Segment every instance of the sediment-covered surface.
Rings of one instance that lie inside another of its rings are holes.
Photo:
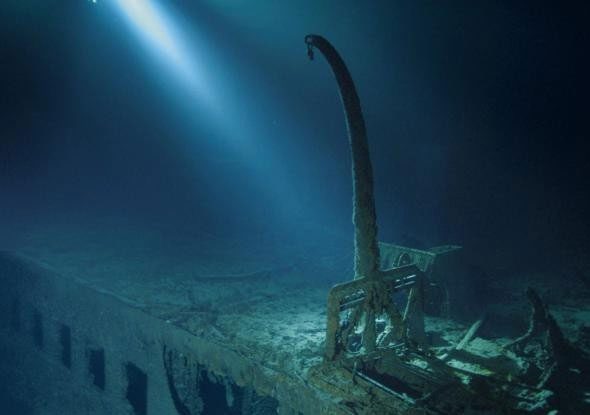
[[[131,362],[148,375],[150,388],[163,391],[150,393],[146,400],[162,413],[207,413],[207,402],[197,396],[192,400],[194,374],[213,390],[221,384],[228,413],[246,402],[260,402],[268,413],[353,413],[352,405],[331,394],[311,378],[317,375],[324,348],[326,299],[331,282],[348,280],[349,255],[339,252],[323,255],[313,251],[313,245],[298,250],[280,245],[278,240],[255,238],[233,243],[227,239],[204,233],[181,234],[161,229],[120,224],[87,224],[83,227],[62,224],[37,228],[18,240],[17,253],[3,256],[30,265],[39,276],[33,284],[37,291],[27,292],[25,301],[53,325],[66,324],[72,331],[73,345],[73,369],[63,372],[63,365],[54,361],[61,352],[54,334],[46,334],[45,345],[31,345],[31,338],[23,340],[6,325],[3,352],[21,372],[17,390],[30,390],[36,398],[28,401],[34,413],[52,413],[52,402],[62,397],[59,408],[67,407],[65,391],[79,391],[87,408],[85,413],[133,413],[128,398],[129,369],[126,362]],[[518,356],[501,348],[510,341],[505,335],[494,336],[494,326],[483,327],[464,349],[449,356],[447,364],[469,374],[515,376],[526,371],[526,363]],[[567,337],[576,345],[587,347],[588,304],[579,299],[574,303],[552,304],[550,308]],[[443,318],[427,317],[426,330],[435,354],[442,355],[458,344],[469,325]],[[491,307],[492,324],[508,320],[513,331],[525,326],[529,308],[524,298],[517,298],[518,286],[504,299],[513,301]],[[107,357],[106,371],[108,398],[96,397],[96,388],[90,384],[87,363],[90,351],[103,348]],[[31,308],[21,331],[35,331]],[[21,351],[31,347],[45,351],[27,359]],[[354,411],[371,414],[371,408],[360,404]],[[27,398],[22,396],[13,396],[14,406]],[[463,321],[475,321],[480,315],[463,317]],[[364,391],[353,399],[367,400]],[[10,315],[10,304],[5,302],[5,315]],[[4,266],[2,278],[10,278]],[[47,370],[39,372],[35,368],[48,366]],[[490,373],[490,361],[495,369]]]

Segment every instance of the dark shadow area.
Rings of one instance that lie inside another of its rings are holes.
[[[2,381],[0,379],[0,413],[7,415],[34,415],[35,413],[31,407],[25,402],[20,401],[16,400],[9,396],[5,395],[5,389],[2,385]]]
[[[105,352],[103,348],[97,349],[90,349],[88,352],[88,369],[91,376],[93,380],[93,384],[102,390],[104,390],[106,381],[105,368]]]
[[[203,415],[233,415],[250,414],[269,415],[277,413],[278,405],[278,401],[270,396],[262,397],[250,388],[243,388],[238,386],[229,379],[223,379],[216,376],[203,368],[199,373],[199,384],[198,388],[199,394],[203,402]]]
[[[71,369],[72,359],[72,352],[71,329],[69,326],[62,324],[59,330],[59,340],[61,348],[61,360],[64,366]],[[96,374],[95,377],[94,375],[96,385]],[[103,387],[104,385],[104,379],[103,381]]]
[[[233,401],[229,403],[227,397],[238,391],[233,389],[235,386],[229,383],[227,384],[215,382],[216,381],[210,379],[210,376],[206,370],[200,371],[199,393],[203,402],[203,415],[237,415],[241,414],[241,409],[235,405],[229,406]],[[231,388],[232,390],[228,392],[225,388]]]
[[[12,303],[10,319],[10,326],[13,332],[19,332],[21,329],[21,307],[20,300],[18,299],[14,299]]]
[[[127,377],[127,386],[126,397],[133,409],[135,415],[147,415],[147,399],[148,377],[146,373],[134,364],[129,362],[125,365],[125,369]]]
[[[41,349],[44,347],[44,333],[43,320],[43,316],[38,310],[34,310],[33,314],[32,329],[33,340],[35,345],[36,346]]]

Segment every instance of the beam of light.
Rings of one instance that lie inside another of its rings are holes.
[[[170,66],[182,80],[192,88],[203,89],[203,83],[199,76],[198,65],[195,64],[195,59],[183,41],[182,37],[177,31],[173,22],[156,0],[113,0],[119,10],[144,44],[144,46],[157,56],[163,62]]]
[[[244,125],[243,102],[236,98],[228,86],[228,81],[215,70],[223,61],[197,36],[191,36],[190,42],[186,42],[185,32],[182,28],[182,21],[169,10],[165,9],[159,0],[112,0],[112,4],[147,50],[171,70],[183,93],[187,93],[195,102],[188,105],[203,104],[202,108],[208,112],[208,118],[221,136],[246,158],[254,156],[246,154],[253,151],[257,146],[253,143],[248,143],[247,137],[257,135],[252,131],[256,127]]]
[[[116,12],[122,16],[131,30],[139,39],[148,52],[169,69],[180,88],[183,99],[178,103],[189,106],[194,110],[195,103],[204,114],[196,119],[205,120],[215,133],[215,137],[224,140],[228,147],[228,154],[233,153],[248,166],[250,173],[266,184],[266,191],[274,195],[273,199],[278,203],[293,205],[293,199],[289,186],[281,171],[282,167],[273,152],[265,143],[264,137],[270,134],[268,128],[261,128],[269,121],[252,109],[252,96],[261,99],[264,94],[249,87],[248,81],[234,75],[238,72],[239,64],[214,50],[199,36],[194,36],[195,29],[183,27],[183,20],[175,15],[172,10],[164,7],[164,0],[111,0],[110,4],[114,5]],[[191,33],[190,42],[187,41],[186,33]]]

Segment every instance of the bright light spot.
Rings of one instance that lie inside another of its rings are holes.
[[[165,12],[155,0],[114,0],[117,5],[125,17],[149,49],[156,53],[164,62],[168,64],[193,87],[199,87],[196,68],[190,58],[190,54],[183,44],[179,35],[175,31],[174,25],[167,17]]]

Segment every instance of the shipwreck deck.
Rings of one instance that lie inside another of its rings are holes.
[[[281,413],[314,413],[323,406],[323,412],[335,413],[337,405],[305,385],[306,371],[321,361],[325,322],[325,302],[328,285],[296,277],[303,272],[297,265],[284,262],[273,253],[255,249],[255,243],[238,249],[215,237],[200,235],[189,239],[141,230],[118,230],[116,235],[99,228],[91,232],[72,228],[69,232],[62,228],[29,234],[23,239],[18,253],[4,253],[0,258],[1,277],[8,289],[2,295],[5,337],[11,343],[13,362],[20,361],[23,372],[35,373],[33,361],[24,355],[33,355],[57,362],[43,377],[37,370],[32,396],[59,396],[59,408],[70,400],[72,410],[87,400],[88,413],[128,413],[134,408],[127,398],[129,380],[123,368],[130,362],[148,377],[145,401],[134,413],[176,414],[189,404],[171,395],[171,367],[165,368],[163,350],[172,351],[188,359],[216,383],[230,382],[239,394],[247,389],[261,398],[272,397],[265,405],[283,408]],[[89,354],[101,350],[105,367],[103,388],[84,389],[100,393],[75,393],[81,385],[92,385],[97,375],[89,369]],[[60,337],[64,327],[71,331],[71,368],[59,363],[64,340]],[[193,410],[206,409],[207,402],[195,402]],[[22,347],[33,350],[22,354]],[[54,387],[61,378],[61,387]]]
[[[306,254],[265,248],[274,245],[257,243],[228,246],[227,240],[200,233],[189,237],[136,228],[87,227],[83,230],[62,225],[30,233],[19,242],[18,252],[0,254],[0,277],[7,288],[0,295],[4,363],[1,368],[10,392],[20,401],[28,401],[33,413],[81,413],[139,414],[310,414],[403,413],[411,407],[403,393],[397,398],[380,390],[329,381],[330,375],[321,376],[326,324],[326,299],[330,287],[342,270],[342,258],[327,257],[311,265],[302,259]],[[445,347],[456,344],[466,331],[466,326],[447,320],[427,318],[426,331],[434,346]],[[471,347],[487,353],[503,343],[477,339]],[[499,363],[518,366],[518,362],[499,358]],[[508,372],[519,368],[503,367]]]

